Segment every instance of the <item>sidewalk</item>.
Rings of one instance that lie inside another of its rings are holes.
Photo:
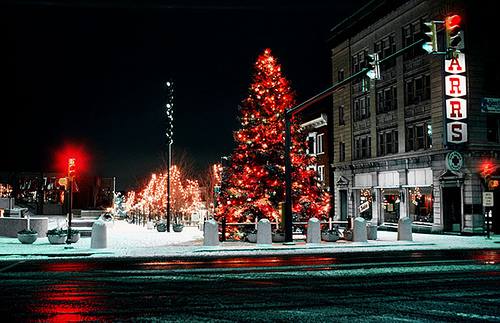
[[[225,255],[269,255],[333,253],[383,251],[408,251],[431,250],[466,249],[500,249],[500,235],[494,235],[489,241],[483,236],[464,236],[425,234],[413,234],[413,241],[397,241],[397,232],[378,231],[378,240],[364,243],[355,243],[341,240],[337,242],[323,242],[319,244],[306,244],[303,240],[296,241],[294,245],[285,245],[281,243],[274,243],[270,245],[260,245],[244,242],[225,242],[215,247],[203,247],[203,233],[194,227],[185,227],[182,232],[159,232],[121,221],[117,221],[108,228],[108,249],[90,249],[91,238],[83,237],[69,249],[62,245],[51,245],[46,238],[39,238],[33,245],[23,245],[15,238],[0,237],[0,260],[17,260],[80,257],[104,258],[133,257],[155,258],[162,257],[219,257]]]

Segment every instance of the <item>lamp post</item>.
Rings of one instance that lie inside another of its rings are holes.
[[[166,113],[167,117],[166,120],[167,124],[166,126],[167,148],[167,206],[166,210],[167,224],[167,232],[170,232],[170,195],[170,179],[171,157],[171,146],[173,142],[173,113],[174,91],[174,85],[172,81],[166,81],[167,94]]]

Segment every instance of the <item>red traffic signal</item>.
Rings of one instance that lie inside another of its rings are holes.
[[[75,177],[76,173],[76,158],[69,158],[68,161],[68,176],[71,180],[72,179]]]
[[[446,39],[447,49],[459,50],[464,49],[464,36],[461,25],[462,18],[458,15],[452,15],[445,18]]]
[[[454,15],[446,17],[445,22],[445,24],[446,30],[451,32],[457,28],[460,28],[461,18],[461,16],[457,15]]]
[[[483,163],[480,168],[480,175],[484,178],[485,178],[491,175],[495,168],[492,162],[488,161],[487,161]]]

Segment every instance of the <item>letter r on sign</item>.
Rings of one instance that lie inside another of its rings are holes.
[[[449,75],[445,77],[445,91],[447,96],[455,97],[459,97],[467,95],[466,94],[466,80],[465,76],[459,75]]]
[[[446,100],[446,115],[448,119],[456,120],[460,120],[468,118],[467,117],[467,102],[465,99],[457,98],[451,98]]]

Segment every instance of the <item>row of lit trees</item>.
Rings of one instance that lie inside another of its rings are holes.
[[[166,173],[153,173],[147,183],[141,190],[128,192],[125,204],[126,210],[129,214],[133,214],[145,220],[153,220],[158,221],[165,218],[167,205],[167,174]],[[198,210],[201,204],[201,195],[200,186],[197,180],[188,179],[183,173],[179,166],[173,165],[170,169],[170,209],[176,222]]]

